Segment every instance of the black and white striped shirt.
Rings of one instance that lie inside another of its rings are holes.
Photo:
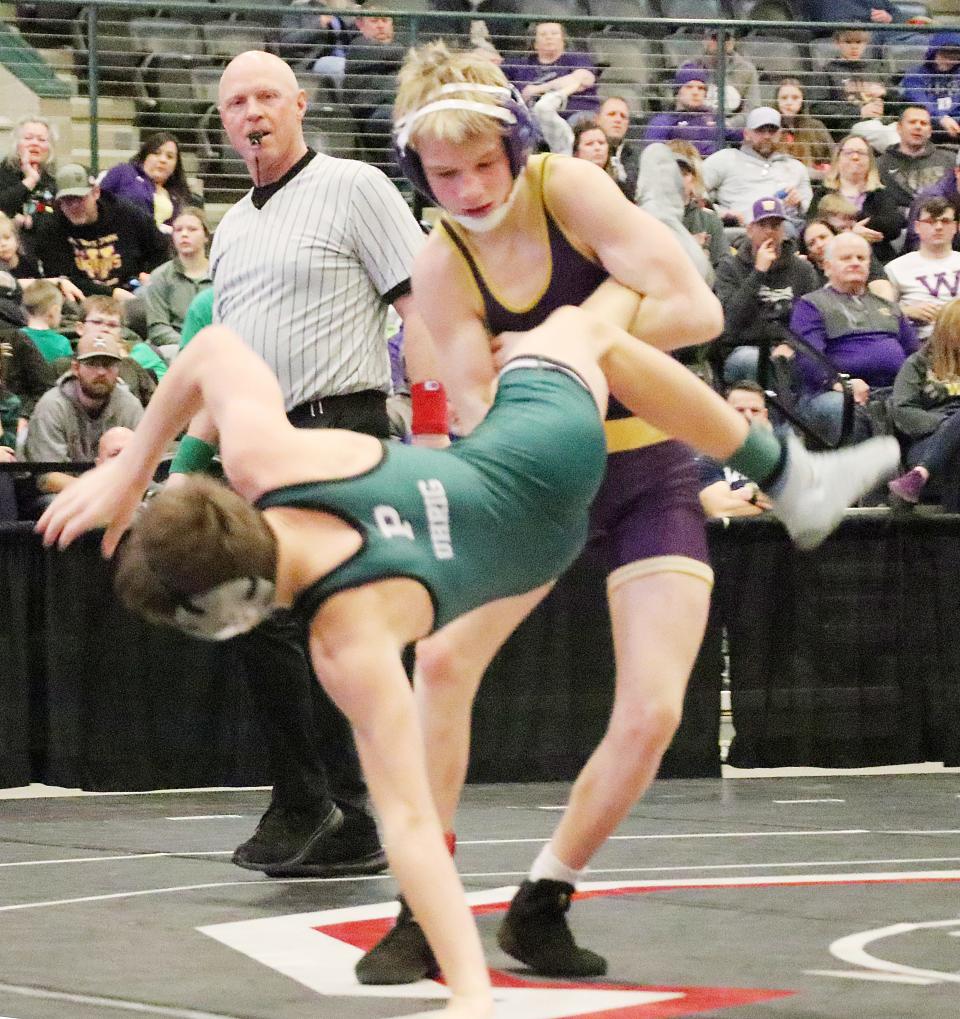
[[[210,258],[215,294],[214,320],[232,328],[270,365],[279,380],[288,410],[311,399],[371,390],[390,391],[389,359],[385,334],[388,303],[407,292],[413,261],[425,238],[395,186],[379,170],[360,162],[317,154],[257,208],[250,192],[227,212],[216,232]]]

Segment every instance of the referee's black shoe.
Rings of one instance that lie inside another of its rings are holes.
[[[325,812],[297,811],[273,802],[260,822],[254,835],[235,850],[231,862],[246,869],[262,871],[269,876],[329,876],[376,873],[386,868],[386,862],[373,819],[360,810],[332,805]]]
[[[577,945],[565,919],[575,887],[565,882],[544,879],[536,881],[524,881],[513,899],[498,932],[498,944],[504,952],[527,965],[538,975],[556,977],[581,977],[600,976],[606,973],[607,963],[603,957]]]
[[[394,925],[386,935],[357,962],[355,972],[359,983],[367,985],[388,985],[413,983],[421,979],[438,977],[440,972],[433,953],[422,929],[415,919],[404,898],[399,896],[400,910]]]

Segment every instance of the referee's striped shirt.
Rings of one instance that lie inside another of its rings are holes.
[[[234,329],[273,369],[281,385],[288,410],[308,400],[374,389],[390,392],[390,371],[385,331],[388,304],[408,291],[413,259],[426,239],[396,188],[381,171],[361,162],[317,154],[258,209],[250,192],[227,212],[216,232],[210,257],[215,296],[214,320]]]

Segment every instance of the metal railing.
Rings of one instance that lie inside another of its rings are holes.
[[[560,21],[568,34],[567,50],[586,52],[597,69],[597,94],[623,96],[632,110],[632,133],[639,141],[652,117],[676,110],[675,70],[689,62],[705,62],[714,117],[713,146],[728,143],[752,104],[776,105],[778,82],[794,78],[804,90],[807,107],[826,127],[827,141],[836,141],[868,105],[861,94],[837,95],[829,63],[839,52],[827,33],[838,28],[869,29],[873,38],[863,57],[863,80],[874,78],[885,91],[882,116],[868,119],[891,120],[904,100],[897,89],[905,70],[921,62],[929,37],[949,26],[851,25],[755,20],[630,17],[624,11],[677,10],[666,0],[520,0],[521,13],[451,13],[427,9],[427,0],[397,0],[397,9],[372,3],[363,16],[392,18],[393,41],[350,44],[347,24],[341,36],[324,18],[347,18],[343,11],[312,6],[190,0],[165,6],[142,0],[97,0],[80,8],[52,0],[37,0],[17,23],[26,38],[68,54],[80,94],[89,101],[89,154],[95,171],[131,155],[102,144],[100,107],[109,96],[129,100],[139,135],[165,129],[176,135],[184,151],[195,153],[199,175],[213,201],[230,201],[248,187],[246,169],[230,148],[216,112],[217,82],[225,62],[244,49],[266,48],[289,61],[308,93],[307,136],[311,145],[335,154],[363,158],[394,173],[386,114],[392,99],[394,74],[407,46],[442,36],[460,47],[477,43],[500,55],[506,70],[531,51],[527,25],[536,20]],[[685,4],[686,10],[729,11],[725,3]],[[716,31],[716,57],[706,53],[706,29]],[[340,62],[337,45],[343,43],[348,57]],[[823,162],[823,152],[811,152],[808,159]]]

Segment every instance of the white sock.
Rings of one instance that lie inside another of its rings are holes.
[[[565,864],[552,853],[551,846],[549,842],[542,850],[534,862],[530,871],[529,880],[536,881],[545,879],[567,883],[576,887],[583,871],[572,868]]]

